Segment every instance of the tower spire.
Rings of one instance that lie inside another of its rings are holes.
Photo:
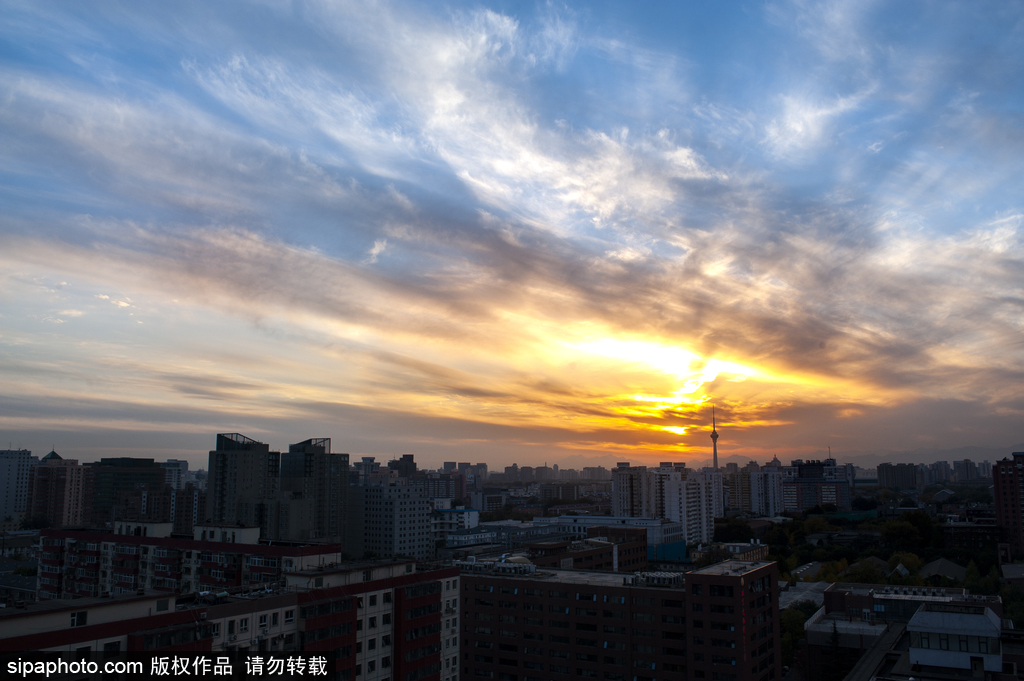
[[[718,462],[717,443],[719,435],[716,430],[715,411],[714,404],[713,407],[713,428],[710,436],[713,443],[713,468],[717,471],[719,467]]]

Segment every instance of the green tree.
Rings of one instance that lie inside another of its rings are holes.
[[[804,638],[804,622],[818,610],[817,604],[809,600],[803,600],[795,603],[780,612],[781,644],[781,650],[782,664],[788,666],[792,665],[797,649]]]
[[[737,518],[728,518],[723,522],[715,524],[714,541],[719,542],[743,542],[748,541],[753,538],[753,533],[749,525],[745,522]]]
[[[916,527],[906,520],[890,520],[883,523],[881,531],[881,537],[883,544],[892,547],[916,547],[920,545],[921,541],[921,537]]]

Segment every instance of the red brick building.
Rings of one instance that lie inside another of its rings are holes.
[[[458,615],[459,573],[455,568],[418,571],[413,561],[346,563],[348,564],[285,573],[283,582],[271,590],[232,589],[228,595],[182,595],[148,592],[98,598],[56,599],[0,610],[0,651],[145,652],[272,652],[297,651],[322,653],[327,660],[328,679],[375,681],[458,681]]]
[[[1021,503],[1024,496],[1024,452],[1014,452],[1011,459],[1004,459],[994,464],[992,470],[997,522],[1003,533],[1003,540],[1009,544],[1014,557],[1024,556],[1024,508]]]
[[[628,577],[599,572],[536,570],[534,566],[504,563],[463,565],[462,675],[467,679],[492,679],[496,681],[564,681],[584,679],[607,681],[767,681],[781,677],[776,563],[729,561],[689,574],[650,572]]]

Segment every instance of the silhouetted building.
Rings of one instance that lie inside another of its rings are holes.
[[[1009,544],[1014,557],[1024,556],[1024,507],[1022,501],[1024,486],[1024,452],[1014,452],[1011,459],[1004,459],[995,463],[993,467],[993,480],[997,522],[1003,533],[1003,540]]]
[[[752,681],[782,678],[779,639],[777,572],[776,564],[729,561],[691,573],[641,573],[623,579],[622,575],[572,571],[537,571],[534,565],[506,562],[462,564],[466,656],[462,675],[468,678],[498,678],[501,674],[566,681],[590,678],[611,681],[685,681],[689,679]]]
[[[80,465],[77,460],[64,460],[54,450],[43,457],[39,465],[31,467],[29,474],[29,485],[25,512],[26,518],[36,525],[55,528],[83,524],[86,508],[85,504],[87,468]]]
[[[241,517],[240,512],[240,503],[249,502],[247,508],[252,509],[257,501],[275,499],[279,491],[281,458],[280,452],[271,452],[268,445],[236,433],[217,435],[216,449],[209,452],[208,510],[210,519],[219,522],[235,522],[242,521],[252,525],[255,519]]]

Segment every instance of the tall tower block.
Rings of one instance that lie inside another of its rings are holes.
[[[717,442],[719,435],[716,429],[715,423],[714,406],[713,407],[713,428],[710,436],[712,440],[713,444],[713,468],[717,471],[719,467],[718,462]]]

